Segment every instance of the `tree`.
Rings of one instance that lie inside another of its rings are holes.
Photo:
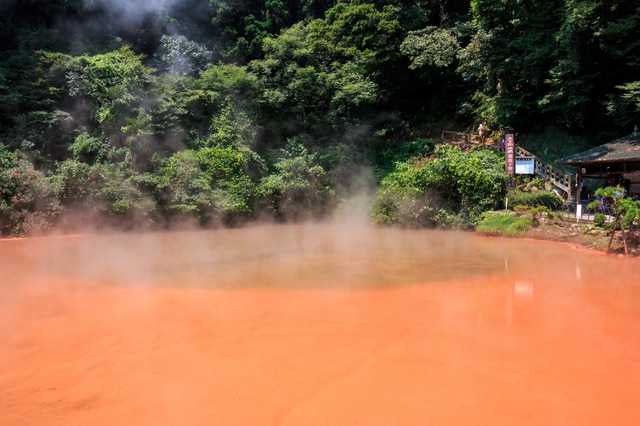
[[[181,35],[163,35],[160,40],[160,45],[154,56],[152,63],[159,72],[164,73],[168,73],[180,76],[197,75],[204,71],[209,63],[212,63],[214,59],[214,53],[201,44],[192,41]]]
[[[472,0],[470,4],[472,21],[470,42],[464,47],[461,57],[461,63],[458,71],[465,79],[478,85],[478,90],[471,100],[476,115],[491,127],[510,124],[525,128],[541,116],[537,101],[548,92],[548,72],[555,62],[558,54],[554,47],[559,21],[557,10],[561,8],[564,0],[516,2],[498,2],[487,0]]]
[[[201,225],[212,226],[220,224],[233,224],[251,217],[255,209],[256,186],[250,177],[251,160],[246,154],[231,146],[220,146],[177,152],[162,162],[157,172],[143,174],[139,181],[151,187],[159,204],[170,223],[194,217]]]
[[[378,100],[379,89],[373,78],[377,63],[382,60],[388,48],[389,34],[397,30],[397,22],[393,20],[393,8],[386,8],[382,11],[367,3],[348,2],[337,4],[328,11],[326,19],[318,19],[308,23],[296,23],[277,37],[264,39],[264,59],[252,61],[249,66],[251,71],[257,75],[262,92],[261,100],[266,121],[281,121],[282,116],[287,118],[274,138],[283,140],[294,135],[306,133],[319,138],[326,137],[348,125],[357,123],[364,111]]]
[[[607,113],[611,116],[618,125],[625,126],[635,125],[640,119],[640,81],[634,81],[616,87],[617,91],[610,96],[607,102]]]
[[[41,52],[42,63],[46,65],[50,91],[57,94],[57,105],[60,110],[67,112],[69,120],[67,133],[81,127],[80,133],[86,133],[103,140],[114,148],[127,148],[130,152],[128,156],[134,168],[144,168],[149,154],[154,148],[152,121],[147,93],[152,81],[151,70],[143,64],[143,56],[135,54],[129,46],[103,54],[72,56],[57,53]]]
[[[135,54],[130,47],[125,46],[115,51],[92,56],[84,55],[79,57],[71,58],[66,65],[65,73],[68,95],[88,104],[90,118],[102,127],[103,133],[107,135],[113,132],[117,133],[125,122],[127,118],[135,114],[136,109],[141,108],[145,97],[145,90],[150,82],[150,70],[143,65],[142,56]]]
[[[619,186],[610,186],[603,188],[599,188],[595,191],[596,196],[604,197],[611,214],[614,216],[615,220],[611,230],[611,234],[607,249],[608,254],[616,231],[619,225],[621,231],[624,245],[625,254],[628,254],[625,230],[631,228],[635,222],[640,218],[640,201],[634,200],[630,198],[626,197],[625,191]],[[595,200],[589,204],[589,208],[598,208],[600,200]]]
[[[334,205],[334,194],[330,187],[325,170],[317,162],[315,155],[309,154],[304,147],[290,140],[289,151],[283,151],[281,159],[274,165],[275,171],[262,179],[259,186],[260,202],[261,208],[278,220],[289,221],[296,221],[313,218],[322,218],[330,212]]]
[[[456,62],[460,47],[456,38],[449,30],[443,28],[433,27],[427,27],[422,30],[411,32],[402,43],[400,47],[401,52],[410,57],[411,61],[410,68],[415,69],[421,68],[426,66],[438,68],[445,68],[450,66]]]
[[[550,70],[549,91],[540,101],[543,110],[555,113],[559,123],[574,129],[585,127],[602,129],[611,128],[612,122],[607,116],[607,110],[618,123],[629,124],[637,112],[626,108],[624,98],[630,93],[623,88],[637,80],[637,75],[640,70],[639,38],[640,34],[639,6],[634,2],[626,1],[582,0],[566,0],[560,9],[561,24],[556,34],[557,50],[554,56],[559,60]],[[622,93],[617,90],[622,86]]]
[[[4,145],[0,144],[0,235],[25,235],[50,230],[55,224],[58,217],[62,210],[59,197],[60,187],[55,180],[36,170],[28,158],[17,152],[8,150]],[[24,147],[26,151],[32,147]]]
[[[140,130],[141,123],[148,124],[146,105],[146,92],[151,81],[151,70],[142,64],[143,57],[134,53],[130,47],[125,46],[117,50],[102,54],[73,57],[61,54],[42,52],[41,59],[47,67],[51,91],[59,94],[60,109],[68,111],[77,126],[89,124],[96,134],[108,140],[111,145],[118,147],[124,146],[127,140],[127,132],[136,127]]]
[[[253,123],[257,115],[257,88],[256,77],[248,72],[246,67],[220,63],[209,64],[199,76],[181,77],[164,74],[154,80],[152,91],[153,100],[150,111],[154,136],[165,140],[170,149],[176,150],[177,146],[195,148],[207,141],[206,145],[211,146],[217,144],[218,140],[211,141],[222,136],[225,131],[236,142],[250,146],[254,145],[255,132]]]
[[[59,158],[59,154],[64,151],[64,146],[70,142],[66,132],[73,126],[70,114],[63,109],[58,103],[59,99],[57,88],[53,88],[47,83],[44,70],[38,54],[32,51],[20,50],[16,52],[6,51],[0,54],[0,135],[10,148],[19,148],[23,140],[27,140],[33,143],[35,148],[45,157]]]
[[[294,0],[252,0],[248,1],[228,0],[209,0],[212,10],[212,22],[219,39],[217,48],[221,51],[225,58],[232,59],[242,64],[262,57],[261,45],[265,38],[273,36],[302,19],[302,2]]]

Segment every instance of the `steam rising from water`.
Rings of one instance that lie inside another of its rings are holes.
[[[141,22],[150,14],[172,10],[176,5],[180,4],[180,0],[89,0],[84,2],[87,10],[105,10],[110,14],[112,19],[118,19],[123,26],[128,25],[135,25]]]
[[[101,284],[135,286],[156,285],[178,287],[193,286],[236,288],[250,286],[270,286],[304,288],[363,288],[441,280],[492,273],[502,268],[503,261],[498,250],[475,252],[473,236],[448,232],[377,229],[356,221],[345,222],[288,226],[266,225],[240,229],[113,235],[48,238],[5,242],[4,247],[12,246],[23,260],[22,265],[5,265],[5,269],[25,280],[25,268],[33,281],[47,277],[96,282]]]
[[[533,269],[539,278],[565,276],[570,281],[576,281],[575,265],[581,263],[578,258],[569,262],[571,269],[557,264],[557,252],[567,248],[552,246],[546,253],[531,253],[524,249],[525,242],[500,239],[489,239],[462,232],[388,229],[378,229],[358,221],[342,221],[330,223],[288,226],[266,225],[237,229],[136,234],[127,234],[50,238],[0,242],[0,250],[12,250],[15,263],[0,265],[11,280],[36,282],[50,278],[84,281],[117,286],[149,286],[225,288],[263,287],[355,289],[362,288],[385,288],[392,286],[453,280],[492,275],[503,272],[516,273],[520,268]],[[588,266],[583,266],[582,275],[586,275]],[[523,247],[520,251],[511,246]]]

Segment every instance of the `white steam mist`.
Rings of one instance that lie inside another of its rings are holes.
[[[177,0],[89,0],[85,2],[85,6],[88,11],[97,10],[104,10],[113,18],[119,19],[122,25],[132,25],[139,24],[147,15],[162,12],[169,12],[181,1]]]
[[[575,260],[586,255],[560,245],[532,247],[529,241],[485,238],[464,232],[379,228],[359,221],[342,218],[330,222],[289,225],[266,225],[209,231],[190,231],[132,234],[117,234],[38,238],[19,240],[0,240],[0,306],[7,300],[19,296],[17,290],[39,285],[78,289],[96,285],[136,288],[162,287],[167,288],[201,288],[216,289],[271,288],[351,290],[384,289],[396,286],[456,281],[460,283],[471,282],[480,277],[490,282],[502,272],[508,276],[509,290],[519,297],[533,292],[530,282],[542,283],[547,282],[575,283],[581,280],[575,276]],[[593,256],[582,270],[582,278],[607,270],[600,262],[608,259]],[[504,272],[504,263],[508,257],[509,270]]]

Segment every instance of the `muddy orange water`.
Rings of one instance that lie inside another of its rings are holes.
[[[353,224],[340,225],[270,226],[234,230],[133,235],[83,236],[0,241],[0,425],[592,425],[640,425],[640,262],[636,259],[608,256],[554,244],[480,237],[464,233],[373,229]]]

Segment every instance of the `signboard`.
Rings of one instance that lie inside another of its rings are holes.
[[[515,174],[525,174],[530,175],[535,173],[535,162],[534,158],[527,157],[525,158],[515,158]]]
[[[505,137],[505,145],[506,169],[506,173],[510,175],[514,175],[516,171],[515,170],[515,158],[516,154],[514,136],[513,134],[507,134]]]

